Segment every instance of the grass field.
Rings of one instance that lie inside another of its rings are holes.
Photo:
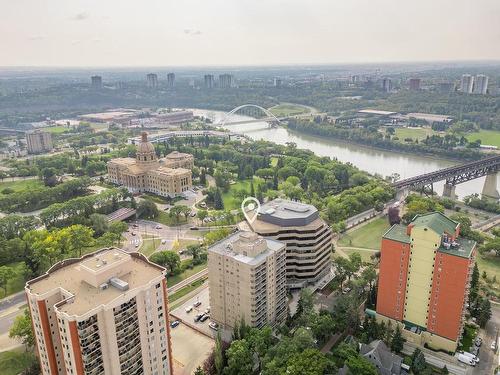
[[[5,181],[0,182],[0,197],[3,196],[2,191],[7,188],[9,188],[17,192],[20,191],[29,190],[41,187],[43,187],[43,182],[37,179],[25,179],[27,180]]]
[[[375,254],[377,252],[375,251],[374,251],[366,249],[342,249],[343,252],[349,256],[352,253],[357,253],[360,255],[363,262],[372,262],[371,255]],[[338,255],[338,253],[335,254]]]
[[[271,108],[270,109],[270,110],[274,115],[278,117],[290,115],[296,115],[300,114],[309,113],[310,111],[308,108],[303,106],[291,104],[280,104]]]
[[[242,181],[238,181],[234,184],[230,185],[228,192],[223,192],[222,195],[224,205],[224,209],[227,210],[239,209],[242,201],[240,198],[236,198],[233,194],[234,191],[245,190],[247,193],[247,195],[250,195],[250,185],[251,179]],[[253,183],[255,188],[262,180],[258,178],[254,178]]]
[[[162,240],[158,238],[155,240],[153,240],[154,236],[152,235],[142,235],[143,242],[142,245],[139,250],[141,253],[148,257],[155,252],[156,248],[160,245],[161,241]]]
[[[173,218],[169,216],[167,212],[163,211],[160,211],[158,216],[154,220],[162,224],[169,226],[174,226],[184,224],[188,222],[182,214],[179,218],[179,222],[175,222],[175,217]]]
[[[404,142],[405,137],[406,138],[412,138],[413,140],[417,139],[420,141],[426,138],[427,135],[431,135],[436,133],[431,129],[429,128],[396,128],[395,131],[396,131],[395,136],[397,136],[398,137],[400,142]]]
[[[54,126],[52,127],[48,127],[44,128],[44,130],[50,133],[56,134],[60,134],[68,131],[69,130],[67,127],[61,126]]]
[[[482,145],[491,145],[496,146],[500,148],[500,133],[499,131],[489,130],[481,130],[478,132],[472,133],[467,135],[466,138],[470,141],[480,140]]]
[[[35,359],[32,353],[27,352],[22,349],[10,351],[0,353],[0,373],[3,375],[15,375],[19,374],[34,362]]]
[[[206,263],[202,264],[200,264],[195,266],[191,269],[187,269],[183,272],[180,274],[172,276],[167,277],[167,285],[170,286],[176,285],[178,283],[195,274],[201,271],[207,267]]]
[[[364,248],[380,250],[380,244],[382,235],[389,229],[389,224],[386,218],[378,218],[370,222],[341,236],[341,237],[338,243],[339,246]]]
[[[200,286],[205,282],[206,278],[205,278],[194,281],[193,283],[192,283],[182,288],[168,297],[170,303],[174,302],[174,301],[179,299],[196,289]]]
[[[5,294],[4,290],[0,288],[0,299],[12,294],[22,291],[25,285],[24,272],[24,262],[19,262],[17,263],[12,263],[7,265],[14,270],[15,276],[8,281],[7,286],[7,294]]]

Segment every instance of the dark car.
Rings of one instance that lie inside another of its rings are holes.
[[[204,322],[210,318],[210,316],[205,314],[200,318],[200,322]]]
[[[198,314],[194,317],[194,321],[197,322],[198,322],[203,318],[205,314],[204,313],[200,313]]]

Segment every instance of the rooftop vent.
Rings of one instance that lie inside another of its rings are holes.
[[[125,291],[129,289],[129,284],[126,282],[116,277],[114,277],[109,280],[109,281],[111,285],[118,289],[122,291]]]
[[[109,285],[108,283],[104,283],[100,285],[99,288],[101,290],[103,290],[108,289]]]

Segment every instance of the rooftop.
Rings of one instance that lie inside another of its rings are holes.
[[[179,151],[174,151],[165,156],[166,159],[172,159],[174,160],[187,158],[191,158],[193,157],[191,154],[178,152]]]
[[[250,265],[258,265],[272,253],[280,250],[286,246],[283,243],[262,237],[252,232],[236,232],[225,239],[216,243],[210,247],[208,251],[217,253],[221,255],[228,256],[241,263],[244,263]]]
[[[364,110],[359,110],[358,113],[369,114],[385,116],[395,115],[396,113],[396,112],[380,110],[372,109],[362,109]]]
[[[319,214],[317,209],[311,205],[298,202],[281,199],[276,199],[262,205],[258,213],[258,221],[262,221],[280,226],[304,226],[309,224],[319,218]]]
[[[410,243],[410,238],[407,234],[407,227],[404,225],[398,224],[394,224],[383,236],[383,238],[400,242],[408,244]]]
[[[439,212],[433,212],[429,213],[420,215],[416,215],[412,222],[416,226],[424,226],[428,227],[440,235],[447,233],[453,235],[457,229],[458,223],[452,220],[443,214]]]
[[[138,253],[128,253],[118,248],[107,248],[76,259],[70,259],[57,263],[45,274],[26,283],[26,289],[33,294],[41,296],[47,293],[52,294],[56,291],[63,293],[68,300],[57,303],[58,310],[70,315],[81,316],[96,308],[110,303],[115,299],[128,292],[115,286],[116,282],[110,284],[110,280],[114,278],[125,285],[128,284],[128,290],[132,291],[136,288],[144,286],[165,274],[164,268],[149,262],[146,258]],[[103,284],[108,284],[104,288]]]

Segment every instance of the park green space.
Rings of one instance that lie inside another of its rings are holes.
[[[0,373],[4,375],[15,375],[19,374],[33,363],[34,359],[33,354],[24,350],[20,348],[12,351],[0,352]]]
[[[338,245],[341,247],[346,247],[363,248],[380,250],[381,241],[382,235],[390,228],[387,218],[384,217],[375,219],[359,227],[347,232],[339,238]]]
[[[363,262],[369,263],[373,261],[371,257],[372,255],[376,253],[376,251],[368,249],[360,248],[359,249],[355,248],[350,248],[348,249],[341,249],[343,253],[344,253],[348,256],[353,253],[358,253],[360,256]],[[340,256],[337,251],[336,255]]]
[[[207,267],[207,263],[205,263],[197,265],[190,269],[189,268],[177,275],[169,276],[167,278],[167,285],[170,287],[201,271]]]
[[[249,194],[250,196],[251,184],[252,179],[248,179],[246,180],[236,181],[235,183],[230,185],[227,192],[222,192],[222,197],[224,205],[224,209],[227,210],[239,209],[242,201],[240,198],[234,196],[235,191],[245,190],[248,196]],[[254,177],[253,182],[255,188],[263,180],[257,177]]]
[[[308,108],[304,106],[286,103],[284,103],[270,108],[270,110],[274,115],[278,117],[285,116],[302,114],[310,112],[309,108]]]
[[[68,131],[69,130],[67,127],[61,126],[54,126],[52,127],[48,127],[44,128],[44,130],[50,133],[56,134],[60,134]]]
[[[148,257],[154,253],[156,249],[160,244],[162,239],[156,238],[152,235],[142,235],[142,239],[143,241],[139,251],[141,253]]]
[[[0,299],[15,293],[22,291],[25,285],[24,270],[24,262],[17,262],[6,265],[14,271],[14,277],[8,280],[7,285],[7,295],[3,289],[0,289]]]
[[[404,142],[405,137],[406,138],[412,138],[413,140],[417,139],[420,141],[424,139],[429,135],[430,136],[436,133],[435,131],[434,131],[430,128],[412,128],[402,127],[400,128],[396,128],[395,131],[395,136],[397,136],[398,137],[400,142]]]
[[[497,294],[500,281],[500,258],[495,256],[483,255],[478,253],[476,257],[476,262],[478,266],[480,273],[486,272],[489,282],[487,283],[490,288],[496,289]],[[495,278],[496,282],[493,282],[492,278]]]
[[[468,134],[466,137],[469,141],[473,141],[480,140],[482,145],[491,145],[495,146],[500,147],[500,133],[499,131],[489,130],[480,130],[480,131]]]
[[[11,189],[16,192],[35,189],[37,188],[44,187],[43,182],[38,179],[27,179],[23,180],[9,181],[4,181],[0,182],[0,197],[4,196],[2,193],[3,190],[7,188]]]

